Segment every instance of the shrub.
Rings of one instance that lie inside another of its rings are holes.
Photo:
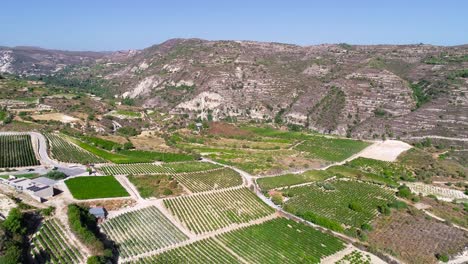
[[[133,127],[122,127],[117,130],[118,133],[124,136],[134,136],[138,135],[138,134],[137,130]]]
[[[174,194],[173,193],[173,191],[169,189],[164,189],[162,193],[162,194],[166,196]]]
[[[390,202],[389,207],[397,209],[402,209],[407,208],[407,204],[405,202],[399,201],[395,201],[391,203]]]
[[[363,211],[363,207],[359,204],[355,202],[350,202],[348,206],[349,208],[350,209],[357,212],[361,212]]]
[[[449,258],[447,254],[436,254],[436,257],[439,261],[444,262],[448,262],[449,260]]]
[[[56,171],[51,171],[44,175],[46,177],[51,179],[56,180],[64,179],[68,177],[65,173],[58,171],[54,170]]]
[[[397,197],[398,196],[404,198],[408,198],[412,195],[411,191],[408,186],[404,185],[402,185],[398,187]]]
[[[330,219],[323,217],[317,215],[311,212],[306,212],[302,214],[297,213],[297,215],[302,218],[306,220],[334,231],[340,232],[344,232],[344,228],[341,225],[341,224]]]

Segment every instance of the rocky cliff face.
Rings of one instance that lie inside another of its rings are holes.
[[[95,52],[80,52],[68,51],[50,50],[34,47],[16,47],[12,48],[4,47],[0,47],[0,72],[5,72],[24,76],[37,75],[47,75],[61,70],[70,65],[84,65],[93,63],[98,59],[106,55],[105,53]]]
[[[92,64],[85,66],[81,64],[68,68],[64,78],[96,78],[105,81],[105,86],[117,97],[132,97],[144,107],[161,109],[174,113],[182,113],[217,120],[256,120],[264,122],[274,121],[301,125],[323,132],[364,137],[401,136],[427,134],[468,136],[466,96],[467,83],[465,71],[468,67],[468,46],[440,47],[425,45],[406,45],[402,46],[386,45],[373,46],[323,45],[303,47],[294,45],[241,41],[207,41],[196,39],[173,39],[140,51],[122,52],[85,58],[95,59]],[[0,67],[11,69],[11,54],[2,56]]]

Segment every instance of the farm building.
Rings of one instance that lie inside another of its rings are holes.
[[[89,213],[93,215],[94,215],[98,222],[102,222],[106,217],[106,212],[104,208],[102,207],[93,207],[89,209]]]
[[[14,179],[7,181],[8,184],[18,190],[18,191],[22,191],[29,194],[33,198],[41,202],[45,200],[54,196],[54,190],[53,186],[55,185],[55,181],[44,177],[40,177],[35,179],[26,179],[24,178]]]

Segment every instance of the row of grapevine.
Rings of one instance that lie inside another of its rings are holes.
[[[32,239],[31,255],[33,256],[33,263],[83,263],[85,258],[83,254],[73,245],[65,235],[63,228],[56,220],[49,220],[44,222],[39,230]]]
[[[155,250],[186,240],[188,238],[162,214],[156,207],[151,206],[141,209],[123,214],[108,220],[100,226],[102,231],[112,240],[116,242],[121,258],[129,257]]]
[[[180,173],[184,173],[204,171],[216,169],[221,168],[221,166],[209,163],[203,162],[180,162],[176,163],[168,163],[160,165],[156,164],[149,163],[129,164],[124,164],[104,166],[99,169],[104,173],[108,175],[127,175],[131,174],[135,175],[144,174],[163,174]]]
[[[413,193],[425,195],[425,196],[429,195],[433,195],[439,198],[440,199],[448,200],[450,201],[456,199],[464,199],[468,200],[468,195],[465,194],[461,191],[448,188],[440,187],[422,183],[417,182],[413,183],[409,182],[405,183],[411,190]]]
[[[358,227],[372,220],[378,212],[378,207],[387,205],[395,200],[394,191],[380,187],[377,185],[350,180],[338,180],[334,181],[329,181],[325,183],[318,183],[306,186],[296,187],[284,189],[284,195],[290,198],[282,205],[285,210],[297,215],[305,217],[309,214],[314,214],[350,226]]]
[[[198,234],[216,230],[230,225],[236,223],[244,223],[269,215],[275,211],[260,200],[256,195],[246,188],[240,188],[238,189],[233,189],[212,193],[207,193],[196,195],[178,197],[164,200],[165,205],[182,223],[186,225],[188,229]]]
[[[141,163],[139,164],[124,164],[105,166],[101,167],[100,169],[104,174],[109,175],[127,175],[131,174],[133,175],[156,174],[170,174],[175,172],[171,169],[163,166],[150,163]]]
[[[248,262],[253,263],[320,263],[320,259],[338,252],[344,248],[344,243],[340,240],[332,235],[323,233],[311,227],[283,218],[277,218],[267,222],[222,234],[216,237],[229,248]]]
[[[6,168],[13,167],[19,167],[40,165],[40,163],[37,159],[32,145],[31,137],[28,135],[2,135],[0,138],[0,167]]]
[[[240,185],[242,184],[242,177],[235,171],[231,169],[227,168],[222,168],[218,169],[205,172],[196,172],[181,174],[175,174],[174,177],[192,192],[201,192],[227,188]]]
[[[232,255],[215,240],[213,239],[204,239],[188,245],[167,251],[161,254],[139,259],[139,260],[132,262],[136,264],[177,263],[241,263],[236,257]]]
[[[96,163],[107,162],[103,159],[69,142],[59,135],[55,134],[47,133],[45,135],[48,140],[52,157],[57,160],[64,162],[85,164],[90,163]]]

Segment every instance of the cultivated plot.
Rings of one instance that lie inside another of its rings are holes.
[[[121,257],[126,258],[159,249],[189,239],[185,235],[164,216],[156,207],[151,206],[149,207],[123,214],[108,220],[100,226],[103,232],[116,242]]]
[[[31,254],[35,263],[79,263],[84,262],[85,257],[83,253],[78,250],[78,249],[65,235],[64,229],[57,220],[49,220],[44,222],[37,233],[33,236],[31,245]]]
[[[234,224],[244,223],[269,215],[275,211],[264,203],[254,194],[246,188],[240,188],[238,189],[221,191],[213,193],[206,193],[197,195],[185,196],[164,200],[165,206],[190,230],[198,234],[216,230]]]
[[[12,167],[16,167],[33,166],[41,164],[36,158],[31,139],[30,135],[0,135],[0,167],[7,168]]]
[[[227,168],[222,168],[206,172],[194,172],[182,174],[175,174],[174,177],[191,191],[194,192],[201,192],[214,190],[237,186],[242,184],[242,179],[240,175],[235,171],[231,169]]]
[[[56,134],[46,133],[45,135],[49,142],[51,154],[54,159],[64,162],[85,164],[92,163],[96,163],[105,162],[107,161],[71,143],[65,139],[61,136]]]
[[[65,182],[73,197],[80,200],[87,199],[107,198],[120,197],[125,197],[129,196],[128,192],[125,189],[113,176],[84,176],[80,177],[77,177],[66,180]]]
[[[130,263],[149,264],[159,263],[163,264],[170,263],[228,263],[226,264],[235,263],[242,263],[235,256],[230,253],[215,240],[213,239],[204,239],[188,245],[170,250],[158,255],[156,255],[140,259]]]
[[[291,188],[284,191],[285,195],[290,198],[283,204],[284,209],[307,220],[314,222],[319,218],[327,219],[331,222],[359,228],[373,219],[377,215],[379,206],[386,206],[395,200],[394,191],[383,188],[377,185],[349,180],[339,180],[323,183],[318,183],[311,185]]]
[[[278,218],[261,224],[244,228],[240,230],[232,231],[228,233],[218,236],[218,239],[244,259],[250,263],[319,263],[321,259],[343,249],[345,244],[337,238],[331,235],[323,233],[315,229],[284,218]]]

